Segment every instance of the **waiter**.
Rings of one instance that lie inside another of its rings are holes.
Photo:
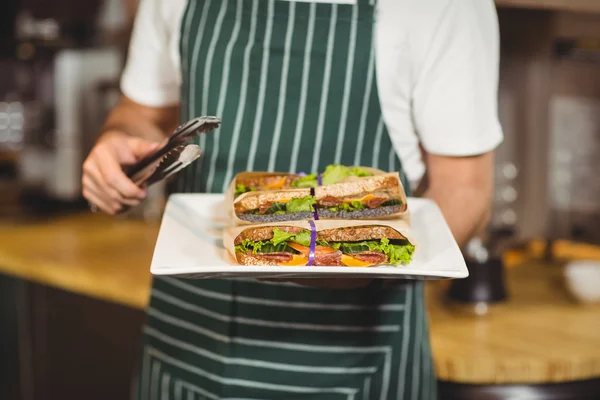
[[[108,119],[99,140],[84,164],[83,193],[90,203],[111,215],[124,205],[137,205],[146,194],[123,175],[122,168],[157,148],[157,143],[181,122],[203,115],[222,116],[222,128],[197,139],[206,156],[179,175],[180,192],[223,192],[234,175],[243,170],[317,172],[332,163],[369,166],[401,173],[406,190],[424,187],[424,195],[438,202],[458,242],[462,245],[486,222],[493,186],[493,150],[503,139],[497,115],[499,47],[497,17],[491,0],[142,0],[134,28],[128,60],[121,82],[123,97]],[[194,280],[156,277],[154,283],[144,334],[137,398],[143,399],[424,399],[436,399],[436,389],[421,282],[391,286],[378,282],[262,282],[248,279]]]

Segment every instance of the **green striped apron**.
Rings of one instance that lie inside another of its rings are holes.
[[[224,120],[221,129],[198,140],[207,155],[179,177],[179,192],[222,192],[236,173],[246,170],[317,171],[332,163],[372,166],[392,171],[401,169],[382,118],[375,79],[374,30],[375,0],[359,0],[357,5],[348,5],[279,0],[189,0],[182,22],[181,40],[182,72],[182,120],[202,115],[220,115]],[[377,281],[365,288],[354,290],[331,290],[280,283],[265,283],[249,279],[207,280],[155,278],[145,331],[137,397],[143,399],[320,399],[435,399],[436,393],[421,282],[391,288]]]

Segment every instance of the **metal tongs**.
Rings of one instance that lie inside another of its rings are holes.
[[[181,145],[176,147],[161,158],[158,164],[149,177],[133,181],[139,186],[149,186],[160,181],[168,178],[189,165],[200,157],[202,153],[200,147],[194,144],[187,145]]]
[[[169,138],[166,144],[157,151],[141,160],[137,163],[125,170],[128,177],[139,186],[149,186],[173,175],[187,166],[200,157],[202,153],[201,149],[196,145],[191,144],[185,145],[186,142],[192,138],[211,131],[219,127],[221,122],[221,118],[209,116],[206,116],[193,119],[179,126]]]

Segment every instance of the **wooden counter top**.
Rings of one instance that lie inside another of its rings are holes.
[[[524,264],[507,270],[507,283],[511,301],[493,310],[488,316],[477,318],[458,314],[441,305],[439,297],[445,282],[435,282],[428,285],[427,294],[430,313],[433,353],[439,379],[462,383],[526,383],[555,382],[600,377],[600,305],[582,307],[571,302],[556,282],[560,272],[558,268],[527,262],[513,254],[510,264]],[[149,266],[159,225],[129,220],[117,220],[101,215],[81,214],[42,223],[14,225],[0,224],[0,272],[97,298],[141,309],[146,308],[150,286]],[[563,254],[574,255],[564,243],[559,243],[556,248]],[[593,256],[588,247],[577,247],[577,253]],[[543,251],[539,245],[532,245],[532,253],[537,254]]]
[[[0,273],[3,273],[101,299],[115,302],[137,308],[146,308],[150,287],[150,277],[149,268],[156,239],[158,234],[159,224],[149,224],[139,221],[123,219],[115,219],[99,214],[85,213],[42,223],[14,224],[0,223]]]
[[[432,336],[432,344],[438,379],[461,383],[505,384],[510,383],[548,383],[600,378],[600,305],[580,306],[571,300],[562,284],[560,267],[530,263],[526,265],[508,268],[506,278],[509,301],[505,304],[493,306],[488,315],[481,317],[470,316],[443,306],[440,298],[442,282],[437,282],[427,287]]]

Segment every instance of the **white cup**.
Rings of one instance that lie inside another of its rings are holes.
[[[600,260],[579,260],[568,263],[565,267],[564,273],[566,285],[570,292],[576,299],[582,303],[596,303],[600,302]]]

